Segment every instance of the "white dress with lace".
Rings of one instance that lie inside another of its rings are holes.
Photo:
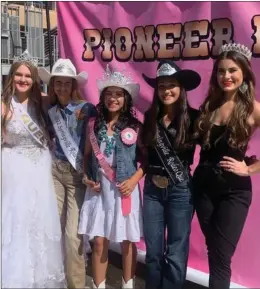
[[[80,217],[79,228],[78,232],[87,236],[90,240],[97,236],[104,237],[111,241],[117,243],[126,240],[133,242],[139,242],[143,235],[141,197],[139,187],[137,184],[131,195],[131,213],[127,216],[123,216],[121,208],[121,195],[116,185],[108,180],[100,168],[99,175],[100,173],[101,192],[99,193],[94,192],[89,186],[87,189],[85,195],[85,199],[81,210]],[[111,155],[105,158],[109,165],[115,166],[115,150],[113,150]],[[104,152],[106,146],[105,142],[101,142],[100,148],[102,153]]]
[[[7,124],[5,142],[2,146],[2,288],[63,288],[66,286],[64,273],[61,240],[61,234],[60,223],[54,186],[51,171],[51,156],[49,150],[41,148],[39,144],[33,139],[13,113],[12,119]]]

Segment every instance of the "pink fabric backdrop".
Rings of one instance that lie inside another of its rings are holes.
[[[251,21],[254,15],[260,14],[260,2],[255,2],[125,2],[58,2],[58,29],[60,54],[62,58],[70,58],[75,65],[78,72],[84,70],[89,73],[89,80],[83,91],[85,98],[95,104],[98,102],[98,93],[96,83],[96,79],[100,77],[106,65],[101,59],[101,48],[95,51],[95,60],[91,62],[86,62],[81,59],[84,49],[83,29],[97,29],[101,32],[103,28],[111,28],[113,32],[120,27],[128,27],[132,32],[136,26],[155,25],[169,23],[184,23],[188,21],[217,19],[218,18],[228,18],[232,21],[234,29],[234,40],[251,48],[253,43],[251,36],[254,32],[251,25]],[[232,281],[245,286],[253,288],[260,287],[260,277],[259,273],[260,263],[260,233],[258,228],[260,221],[260,175],[252,177],[253,183],[253,200],[247,221],[233,261],[233,267]],[[112,61],[112,65],[119,67],[124,67],[131,73],[133,78],[141,84],[141,92],[136,105],[141,119],[144,111],[148,108],[152,97],[152,89],[146,84],[141,75],[144,71],[147,75],[154,76],[158,62],[135,62],[131,59],[130,61],[123,63]],[[190,104],[196,108],[201,104],[206,94],[213,63],[212,58],[207,60],[177,61],[179,66],[196,70],[202,77],[201,86],[188,94]],[[206,251],[203,237],[195,216],[192,226],[189,267],[208,273],[208,269]],[[248,155],[255,154],[260,159],[260,132],[258,131],[251,140]],[[260,58],[252,58],[253,70],[258,80],[260,73]],[[257,80],[256,95],[257,99],[260,100],[260,84]],[[198,161],[198,151],[196,152],[194,167]],[[141,248],[145,249],[144,244],[139,244]]]

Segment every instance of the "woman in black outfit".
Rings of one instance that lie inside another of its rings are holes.
[[[245,47],[239,44],[228,44],[221,47],[219,55],[213,67],[208,95],[201,107],[201,114],[197,122],[195,135],[198,139],[201,145],[200,162],[194,173],[193,177],[195,196],[195,207],[202,231],[205,237],[208,251],[209,273],[210,271],[209,289],[228,289],[230,285],[231,273],[231,260],[242,232],[251,202],[252,196],[252,188],[250,176],[260,172],[260,162],[258,161],[248,166],[245,161],[245,155],[248,143],[252,134],[260,125],[260,103],[255,100],[255,78],[250,65],[251,52]]]

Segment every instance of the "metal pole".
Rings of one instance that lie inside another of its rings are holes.
[[[48,1],[45,2],[46,14],[47,30],[48,35],[49,51],[49,56],[50,72],[52,69],[53,64],[52,51],[51,34],[50,29],[50,19],[49,10]]]

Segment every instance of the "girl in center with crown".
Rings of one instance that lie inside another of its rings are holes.
[[[130,76],[121,71],[112,71],[108,65],[103,78],[97,81],[98,88],[100,93],[100,99],[97,106],[98,116],[89,122],[86,143],[84,160],[86,174],[82,181],[87,185],[84,204],[81,211],[79,229],[79,234],[85,234],[90,240],[94,238],[94,243],[92,255],[93,275],[92,288],[105,288],[105,283],[108,260],[108,248],[109,242],[121,242],[123,269],[122,288],[133,288],[133,280],[135,273],[136,260],[137,252],[135,242],[139,242],[142,235],[142,217],[140,193],[138,183],[143,175],[143,167],[137,168],[138,157],[137,153],[138,149],[137,141],[140,124],[135,115],[133,103],[137,98],[140,89],[139,84],[133,82]]]

